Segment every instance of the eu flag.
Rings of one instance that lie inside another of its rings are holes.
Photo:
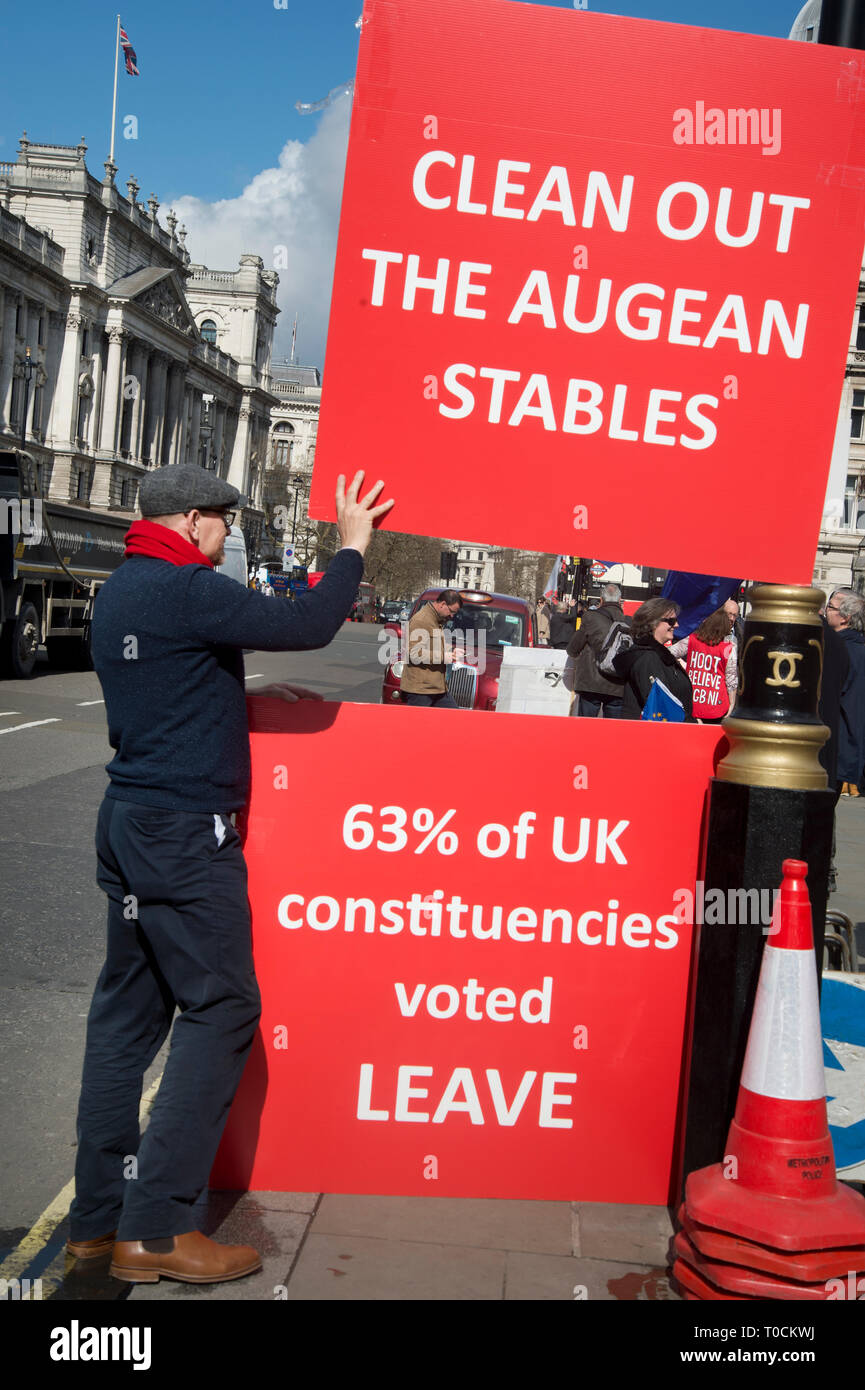
[[[641,716],[642,720],[654,722],[685,722],[685,711],[682,703],[667,687],[660,679],[656,678],[653,683]]]
[[[663,597],[679,604],[681,609],[675,635],[677,639],[688,635],[696,629],[704,619],[723,605],[725,601],[738,593],[742,580],[689,572],[669,571],[662,592]]]

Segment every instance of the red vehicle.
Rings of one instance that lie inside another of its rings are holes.
[[[366,622],[376,622],[375,599],[375,588],[371,582],[363,581],[359,587],[357,596],[349,617],[349,621]]]
[[[459,590],[464,606],[445,626],[455,643],[464,643],[466,662],[447,665],[448,691],[460,707],[487,710],[495,710],[503,652],[507,646],[534,647],[539,644],[534,606],[515,596],[471,590]],[[381,703],[400,703],[400,682],[404,663],[397,658],[386,666]],[[404,655],[407,644],[408,622],[401,627],[394,623],[387,623],[384,630],[394,645],[400,637],[400,653]],[[439,587],[425,590],[412,606],[411,617],[427,602],[438,598],[443,589]]]

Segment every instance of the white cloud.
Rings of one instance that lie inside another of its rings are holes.
[[[278,166],[260,171],[238,197],[210,203],[195,197],[179,197],[173,205],[179,219],[188,229],[187,245],[193,261],[221,271],[235,268],[242,253],[260,254],[267,269],[276,269],[279,276],[278,302],[282,311],[276,329],[274,356],[288,356],[295,311],[298,315],[297,360],[306,364],[323,365],[351,104],[345,96],[326,109],[307,144],[291,139],[281,151]]]

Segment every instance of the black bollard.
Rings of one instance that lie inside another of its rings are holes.
[[[704,911],[695,917],[698,946],[683,1174],[720,1161],[735,1106],[774,893],[781,887],[783,859],[801,859],[807,863],[819,983],[836,797],[817,756],[829,734],[817,713],[823,658],[823,631],[818,611],[826,596],[814,588],[762,585],[753,590],[740,653],[738,702],[723,726],[731,746],[712,780],[703,857]]]
[[[818,43],[851,48],[865,48],[865,3],[861,0],[822,0],[820,23],[818,33]]]

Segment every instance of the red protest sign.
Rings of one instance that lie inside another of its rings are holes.
[[[648,564],[723,574],[765,574],[779,581],[810,583],[858,283],[865,219],[865,64],[860,54],[840,49],[493,0],[391,0],[365,9],[339,236],[311,514],[331,518],[336,475],[362,466],[398,499],[385,524],[399,531],[485,538],[495,543],[556,553],[631,554]]]
[[[668,1201],[675,1142],[691,948],[690,920],[703,801],[722,734],[703,727],[497,715],[474,718],[432,710],[252,701],[252,790],[246,846],[256,968],[263,999],[262,1026],[231,1113],[212,1182],[230,1188],[664,1203]],[[675,798],[660,798],[658,788],[675,785]]]

